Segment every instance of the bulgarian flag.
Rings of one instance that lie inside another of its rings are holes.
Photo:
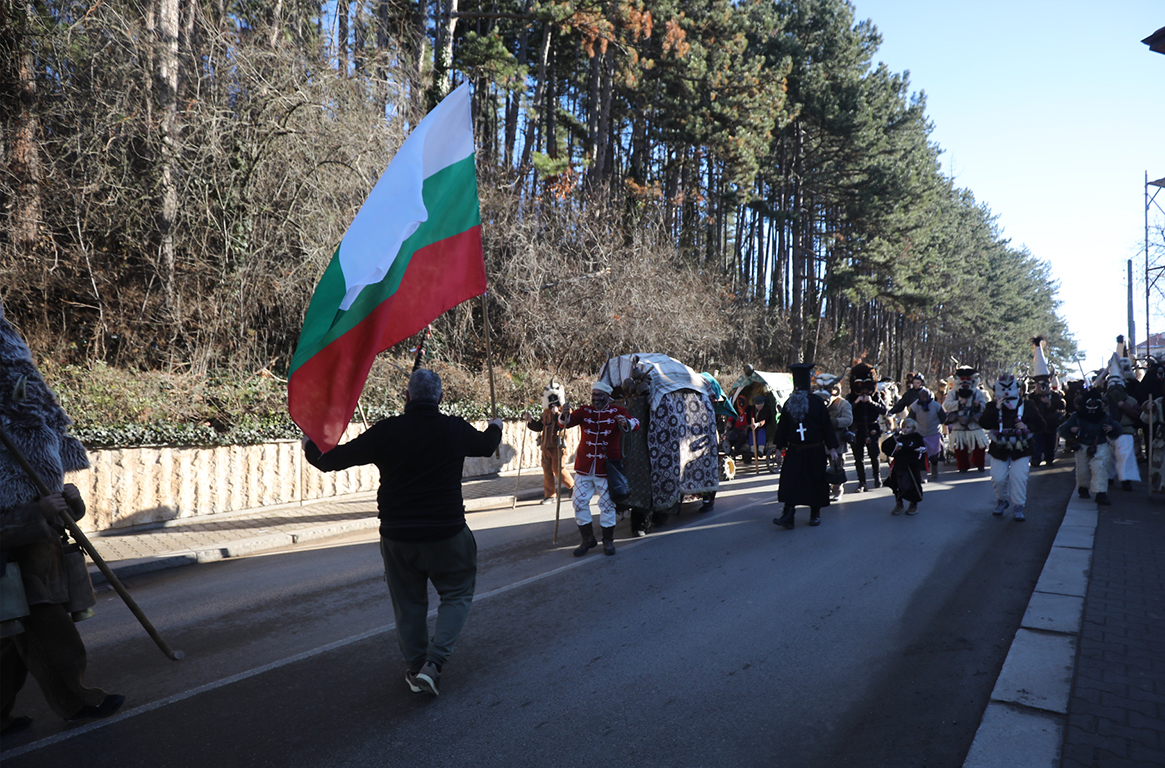
[[[444,311],[486,291],[469,92],[466,82],[437,105],[408,136],[346,231],[312,297],[290,368],[287,403],[292,420],[325,452],[336,446],[351,419],[376,354],[420,331]]]

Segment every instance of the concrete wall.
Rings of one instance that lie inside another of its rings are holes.
[[[90,450],[91,469],[70,474],[65,480],[78,486],[89,508],[81,527],[90,532],[160,523],[176,519],[235,512],[247,509],[377,490],[380,472],[372,465],[331,473],[322,473],[304,461],[299,441],[283,441],[249,446],[131,448]],[[494,457],[465,459],[463,477],[473,477],[522,469],[540,472],[540,457],[536,434],[518,422],[506,422],[501,447]],[[578,429],[567,433],[568,458],[574,455]],[[345,441],[362,432],[362,426],[350,425]],[[485,421],[474,423],[480,430],[486,427]]]

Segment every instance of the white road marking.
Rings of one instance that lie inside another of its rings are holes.
[[[107,718],[95,721],[14,749],[3,751],[0,756],[11,759],[183,701],[283,667],[327,653],[393,630],[396,623],[391,623],[319,647],[211,682],[177,694],[124,711]],[[725,517],[773,501],[771,496],[732,509],[706,514],[680,527],[621,544],[620,549],[635,547],[679,533],[718,517]],[[593,562],[603,562],[599,557],[581,558],[552,570],[493,589],[474,597],[474,602],[485,600]],[[430,619],[438,613],[435,608],[428,615]]]

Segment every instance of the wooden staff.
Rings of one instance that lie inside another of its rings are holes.
[[[555,448],[556,452],[555,457],[558,461],[558,473],[555,477],[555,535],[550,541],[551,544],[558,544],[558,517],[563,511],[563,460],[558,458],[558,447],[556,444]]]
[[[760,475],[760,458],[757,441],[757,426],[754,424],[750,425],[751,429],[752,442],[753,446],[754,470],[755,475]]]
[[[520,485],[520,478],[522,466],[522,460],[524,456],[524,446],[526,434],[529,430],[527,423],[522,423],[522,438],[520,442],[520,450],[518,456],[518,463],[514,497],[511,508],[515,508]],[[527,421],[523,418],[523,422]]]
[[[67,513],[61,513],[59,519],[75,540],[86,552],[101,571],[164,654],[175,662],[185,657],[183,651],[174,651],[161,636],[129,593],[98,553],[86,536]],[[21,452],[9,438],[4,430],[0,426],[0,440],[29,476],[41,496],[53,495],[47,485]]]
[[[486,298],[488,292],[481,295],[481,306],[483,318],[484,333],[487,356],[487,364],[489,376],[492,418],[497,419],[497,412],[492,355],[490,332],[490,328],[488,319]]]

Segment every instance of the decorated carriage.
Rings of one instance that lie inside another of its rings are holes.
[[[756,403],[758,398],[763,398],[765,410],[772,415],[771,425],[766,425],[763,438],[759,437],[761,429],[746,435],[746,446],[750,449],[749,453],[757,457],[757,470],[763,462],[770,472],[776,472],[780,464],[780,454],[773,444],[776,422],[779,417],[780,408],[794,391],[792,373],[758,371],[746,365],[744,375],[736,380],[730,387],[730,400],[740,409]]]
[[[631,511],[633,531],[640,534],[649,531],[654,524],[662,522],[668,513],[677,513],[684,496],[715,492],[719,484],[718,438],[710,387],[705,378],[679,361],[661,353],[639,353],[610,358],[598,378],[612,386],[615,399],[640,421],[644,428],[623,434],[623,467],[631,494],[618,505]]]

